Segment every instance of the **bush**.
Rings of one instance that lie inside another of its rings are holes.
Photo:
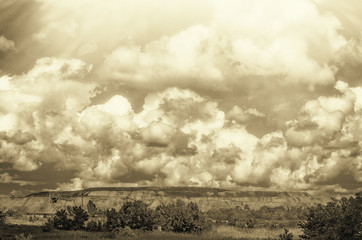
[[[31,240],[33,238],[32,235],[27,233],[28,234],[20,233],[22,234],[15,235],[15,239],[18,240]]]
[[[53,221],[54,226],[56,229],[69,230],[71,229],[72,223],[71,219],[69,217],[68,219],[68,214],[66,210],[64,209],[60,209],[62,210],[58,210],[55,215]]]
[[[293,240],[293,234],[289,232],[289,230],[285,228],[284,231],[284,233],[279,235],[279,238],[282,240]]]
[[[139,201],[129,202],[125,202],[122,206],[119,212],[120,219],[121,225],[123,228],[127,226],[133,229],[152,230],[154,227],[154,214],[152,210],[148,208],[148,205],[138,200]]]
[[[0,213],[0,226],[4,225],[5,224],[5,220],[6,216],[1,210]]]
[[[199,232],[205,229],[206,225],[205,218],[201,217],[199,209],[196,203],[191,203],[186,205],[182,204],[171,204],[158,206],[156,209],[157,222],[163,230],[177,232]]]
[[[152,230],[155,224],[154,221],[155,216],[153,210],[149,209],[147,204],[146,204],[141,201],[135,201],[133,202],[125,202],[122,206],[118,213],[114,208],[106,211],[107,220],[105,225],[106,231],[112,231],[115,229],[125,228],[127,226],[133,229]]]
[[[54,229],[54,221],[52,219],[48,219],[47,222],[43,223],[41,227],[41,230],[44,232],[52,232]]]
[[[55,215],[53,220],[54,226],[55,228],[65,230],[79,230],[84,229],[84,225],[85,223],[88,219],[88,213],[80,207],[76,206],[70,207],[68,206],[67,210],[64,209],[57,211]]]
[[[129,237],[134,237],[135,235],[134,231],[129,227],[127,226],[122,229],[121,230],[119,234],[122,236]]]
[[[301,221],[298,225],[303,231],[303,235],[299,236],[303,239],[312,239],[321,240],[328,239],[332,240],[337,239],[344,239],[355,240],[362,239],[362,226],[361,222],[362,216],[362,191],[354,197],[348,198],[343,198],[340,200],[333,199],[325,205],[320,204],[314,207],[309,208],[309,210],[306,216],[306,221]]]
[[[71,217],[72,230],[79,230],[84,229],[84,225],[86,221],[87,221],[89,217],[88,213],[79,206],[75,206],[71,207],[68,206],[68,210],[69,214]]]
[[[101,232],[105,230],[102,222],[101,221],[97,221],[97,222],[92,220],[93,221],[89,221],[87,224],[86,230],[92,232]]]
[[[6,212],[6,215],[10,216],[8,217],[13,217],[18,218],[22,216],[20,212],[19,214],[19,212],[12,209],[10,209]]]
[[[250,229],[253,228],[254,228],[255,224],[255,220],[250,218],[248,219],[247,219],[245,223],[245,227]]]
[[[106,230],[110,232],[117,228],[120,228],[121,226],[121,220],[119,215],[117,211],[113,208],[111,209],[106,211],[106,215],[107,219],[105,225]]]

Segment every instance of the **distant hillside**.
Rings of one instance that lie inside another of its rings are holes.
[[[213,188],[187,187],[127,187],[117,188],[104,187],[100,188],[92,188],[83,190],[75,191],[40,192],[31,194],[22,198],[14,198],[4,197],[0,198],[0,208],[3,210],[12,209],[30,213],[53,213],[60,209],[70,205],[83,205],[84,208],[91,199],[96,205],[98,209],[119,208],[125,201],[134,200],[141,200],[149,204],[152,209],[161,204],[165,204],[178,201],[189,202],[196,202],[199,206],[201,210],[205,211],[214,208],[232,208],[238,206],[243,207],[246,205],[253,209],[257,209],[263,206],[275,207],[280,206],[309,206],[318,202],[323,202],[329,199],[328,197],[316,197],[304,192],[288,192],[266,191],[241,191]]]

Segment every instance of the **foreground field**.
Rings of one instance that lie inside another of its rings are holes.
[[[98,239],[102,240],[119,239],[126,239],[139,240],[143,239],[152,240],[164,240],[168,239],[179,240],[232,240],[230,239],[239,240],[255,239],[264,240],[279,239],[279,234],[283,232],[283,229],[270,229],[266,228],[244,229],[239,229],[235,227],[225,226],[219,226],[207,232],[200,234],[184,234],[168,232],[163,232],[157,231],[149,232],[135,231],[135,236],[131,237],[126,237],[118,234],[101,232],[70,231],[64,231],[56,230],[47,233],[42,231],[39,226],[17,225],[5,225],[0,230],[0,240],[11,240],[15,239],[15,236],[24,237],[31,235],[31,238],[21,238],[24,239],[31,239],[44,240],[59,239],[70,240],[87,239],[94,240]],[[299,229],[291,229],[291,232],[296,236],[301,233]]]

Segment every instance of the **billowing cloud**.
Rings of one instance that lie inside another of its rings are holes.
[[[52,142],[57,133],[61,131],[72,117],[86,105],[90,103],[90,99],[95,84],[82,82],[86,73],[91,69],[79,60],[72,59],[70,60],[47,58],[37,60],[35,67],[25,74],[11,77],[7,76],[1,77],[2,87],[0,94],[0,121],[2,122],[1,129],[3,133],[1,141],[1,161],[13,163],[14,168],[21,171],[32,171],[39,168],[43,162],[55,161],[48,159],[47,151],[51,151],[54,147]]]
[[[308,189],[335,188],[341,191],[358,188],[361,182],[362,90],[361,82],[362,42],[357,4],[349,17],[337,8],[346,9],[346,4],[307,0],[249,1],[168,1],[103,1],[99,0],[61,1],[40,0],[22,4],[9,2],[0,7],[9,13],[0,18],[0,66],[0,163],[7,167],[0,175],[1,183],[23,185],[28,184],[21,176],[50,167],[66,176],[54,188],[70,190],[101,186],[137,186],[146,185],[169,186],[201,186],[279,189]]]

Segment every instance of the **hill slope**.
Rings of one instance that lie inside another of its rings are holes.
[[[119,208],[125,201],[134,200],[142,200],[148,204],[153,208],[161,204],[166,204],[180,200],[186,203],[191,202],[196,202],[202,211],[206,211],[212,208],[232,208],[238,206],[243,207],[247,204],[251,209],[257,209],[263,206],[275,207],[278,206],[308,206],[317,202],[322,202],[329,199],[317,198],[305,192],[287,192],[265,191],[241,191],[213,188],[185,187],[168,187],[164,188],[158,187],[138,187],[134,188],[128,187],[123,188],[94,188],[77,191],[42,192],[31,194],[22,198],[12,198],[6,197],[0,198],[0,208],[3,210],[13,209],[29,213],[54,213],[58,210],[67,206],[78,205],[82,205],[86,208],[88,201],[91,200],[95,203],[98,209]]]

